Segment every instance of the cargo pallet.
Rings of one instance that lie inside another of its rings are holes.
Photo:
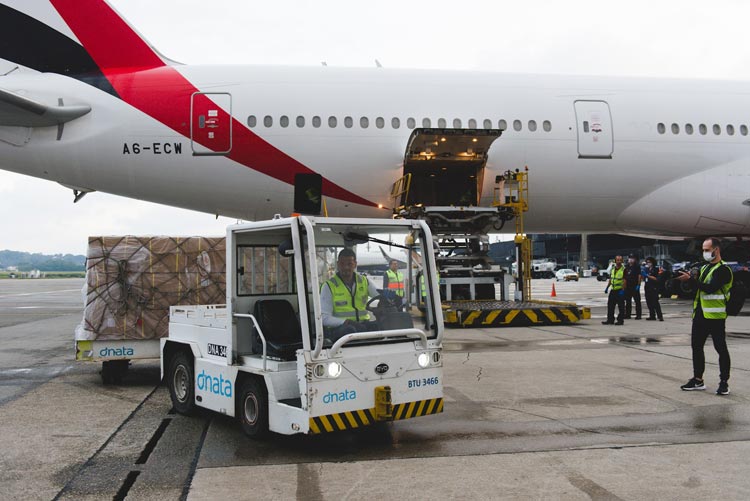
[[[504,301],[453,301],[443,302],[443,314],[445,324],[458,327],[519,327],[573,324],[582,319],[590,319],[590,310],[586,308],[581,308],[574,304],[535,300],[530,302]]]

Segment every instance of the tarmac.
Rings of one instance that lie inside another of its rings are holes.
[[[750,499],[747,459],[750,449],[750,317],[742,315],[727,320],[728,341],[733,362],[730,396],[714,395],[718,380],[717,356],[709,341],[706,347],[708,391],[684,392],[678,388],[691,376],[690,301],[662,299],[665,321],[626,320],[624,326],[604,326],[604,284],[591,279],[556,284],[557,298],[591,308],[592,319],[565,326],[447,330],[444,347],[445,410],[442,414],[382,425],[365,430],[317,436],[274,436],[262,441],[247,439],[232,419],[205,411],[190,417],[173,414],[166,387],[159,385],[159,361],[136,362],[121,386],[103,386],[95,364],[74,361],[73,330],[82,318],[82,279],[0,280],[0,468],[0,499],[334,499],[393,496],[402,499]],[[552,280],[533,280],[532,289],[536,297],[549,300]]]

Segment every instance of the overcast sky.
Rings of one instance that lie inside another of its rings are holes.
[[[375,2],[342,1],[112,0],[113,5],[163,54],[182,63],[210,63],[318,65],[325,60],[329,66],[373,66],[376,58],[386,67],[458,69],[509,72],[643,76],[747,80],[750,86],[750,43],[747,36],[750,17],[750,1],[707,1],[515,1],[379,0]],[[0,249],[85,254],[87,235],[118,234],[221,235],[232,220],[94,192],[74,206],[71,191],[53,183],[0,171]]]

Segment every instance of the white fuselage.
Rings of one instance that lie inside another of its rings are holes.
[[[530,186],[526,230],[530,232],[624,232],[663,235],[750,235],[750,208],[742,203],[750,197],[750,138],[747,134],[750,100],[743,83],[398,70],[274,67],[176,66],[175,70],[202,92],[230,94],[233,123],[233,150],[250,132],[329,181],[374,204],[368,206],[326,195],[328,215],[389,217],[391,185],[403,175],[404,156],[412,118],[419,128],[429,118],[429,127],[454,127],[454,120],[460,120],[460,128],[508,128],[491,146],[482,188],[481,206],[491,204],[495,177],[507,170],[529,168]],[[196,210],[253,220],[292,212],[293,185],[254,169],[262,163],[273,172],[273,157],[193,156],[189,130],[191,109],[184,109],[184,130],[172,129],[122,100],[79,81],[61,75],[18,73],[0,77],[0,87],[56,105],[61,97],[65,104],[89,104],[92,112],[66,124],[58,141],[58,127],[0,127],[0,168],[50,180],[80,189],[95,190]],[[125,75],[133,95],[161,97],[158,81],[142,72]],[[603,129],[594,141],[582,127],[601,120]],[[320,117],[320,127],[313,126],[313,117]],[[336,127],[329,126],[329,117],[336,117]],[[583,109],[593,102],[599,111]]]

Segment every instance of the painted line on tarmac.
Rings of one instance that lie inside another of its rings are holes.
[[[60,290],[48,291],[28,293],[10,294],[0,294],[0,298],[11,297],[21,297],[38,295],[47,294],[52,294],[64,292],[68,292],[81,291],[81,288],[71,289]]]
[[[67,309],[74,310],[80,310],[83,308],[80,306],[46,306],[43,305],[39,306],[26,306],[6,307],[3,308],[7,309],[12,309],[10,310],[17,309],[21,310],[40,309],[46,309],[63,310]]]
[[[36,378],[52,378],[66,373],[74,368],[74,365],[64,365],[66,366],[48,367],[28,367],[8,369],[0,370],[0,378],[5,377],[23,375],[32,375]]]

